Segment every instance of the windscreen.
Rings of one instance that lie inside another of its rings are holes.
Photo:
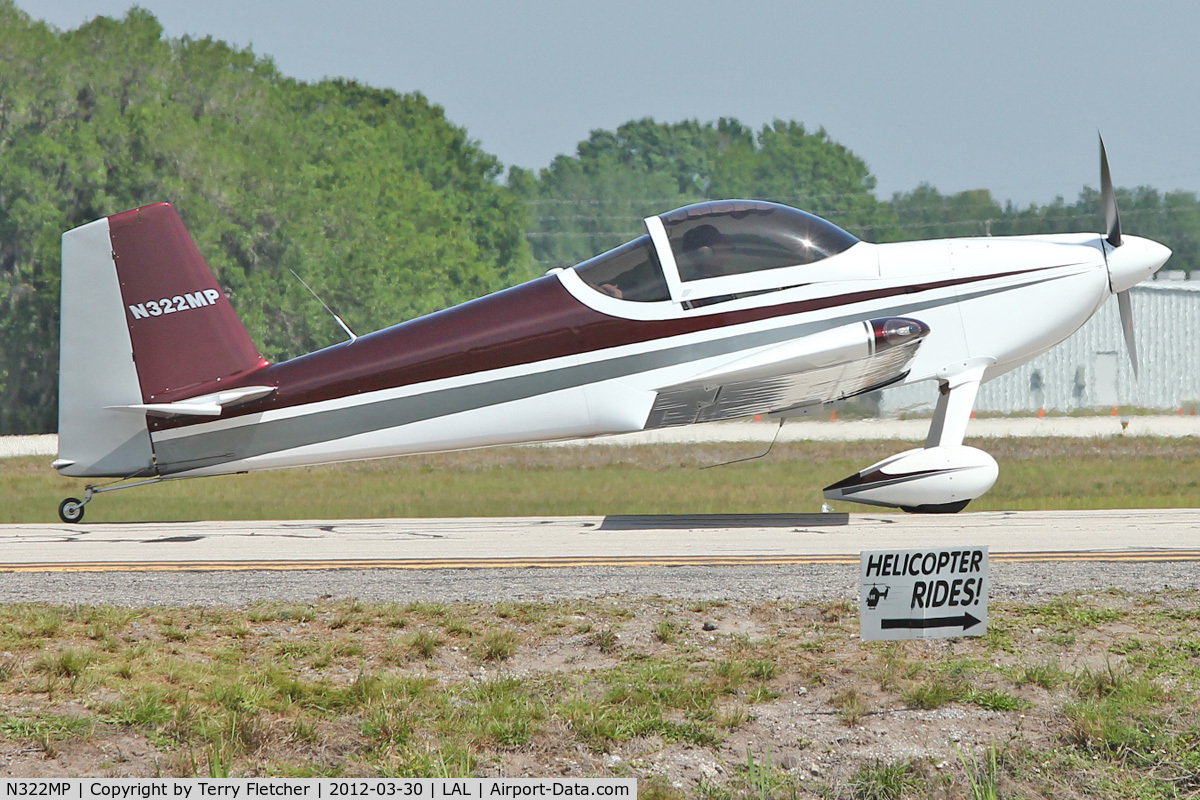
[[[638,302],[664,301],[669,299],[669,293],[662,269],[655,254],[649,235],[644,236],[586,261],[573,268],[584,281],[597,290],[616,298]]]

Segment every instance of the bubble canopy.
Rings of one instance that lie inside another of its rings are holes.
[[[763,201],[725,200],[689,205],[646,220],[661,223],[670,249],[670,257],[660,257],[649,234],[581,263],[573,268],[586,283],[611,296],[637,302],[665,301],[671,299],[663,269],[664,262],[679,273],[671,278],[686,283],[814,264],[846,250],[859,242],[857,238],[822,218],[788,206]]]
[[[683,281],[693,280],[811,264],[846,250],[858,242],[857,238],[822,218],[788,206],[761,201],[728,200],[694,204],[660,215]]]

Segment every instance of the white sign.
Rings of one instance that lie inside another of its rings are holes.
[[[981,636],[986,633],[988,585],[988,547],[981,546],[906,550],[864,551],[861,555],[860,580],[860,636],[862,640],[889,640]]]

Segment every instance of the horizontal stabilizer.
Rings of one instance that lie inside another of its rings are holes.
[[[186,416],[219,416],[224,408],[235,406],[261,398],[273,392],[276,387],[268,386],[250,386],[213,393],[170,403],[158,403],[105,406],[109,410],[127,411],[161,417]]]

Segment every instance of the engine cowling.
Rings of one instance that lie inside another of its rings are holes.
[[[888,458],[824,489],[824,496],[831,500],[846,500],[865,504],[900,508],[906,511],[929,513],[945,513],[958,511],[991,488],[998,477],[998,465],[991,455],[976,448],[960,445],[912,449]]]

